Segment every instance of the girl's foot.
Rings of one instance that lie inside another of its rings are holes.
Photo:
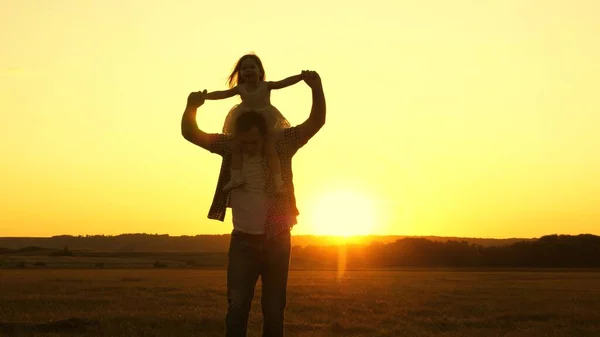
[[[223,187],[223,191],[229,191],[245,184],[245,181],[242,179],[237,179],[233,178]]]

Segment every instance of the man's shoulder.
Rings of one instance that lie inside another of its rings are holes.
[[[287,148],[291,149],[294,153],[306,144],[306,141],[302,137],[302,132],[301,125],[295,125],[297,126],[290,127],[283,130],[280,140]]]
[[[212,133],[208,134],[209,140],[209,145],[208,149],[210,152],[222,155],[226,154],[230,148],[231,138],[229,135],[222,133]]]
[[[224,133],[210,133],[208,134],[211,139],[211,141],[227,141],[231,139],[232,138],[228,135]]]

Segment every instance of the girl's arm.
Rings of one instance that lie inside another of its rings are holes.
[[[267,82],[268,86],[268,88],[272,90],[275,89],[281,89],[295,84],[299,82],[303,79],[302,74],[298,74],[298,75],[291,76],[282,80],[274,82]]]
[[[238,94],[237,86],[230,89],[222,91],[216,91],[206,94],[206,99],[211,100],[217,100],[229,98],[234,96]]]

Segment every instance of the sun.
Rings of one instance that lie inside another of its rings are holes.
[[[338,191],[326,193],[315,199],[311,218],[312,232],[317,235],[327,235],[348,237],[353,236],[372,234],[376,221],[376,217],[375,206],[370,198],[360,193],[350,190],[338,190]]]

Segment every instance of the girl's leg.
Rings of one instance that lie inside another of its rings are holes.
[[[273,137],[269,137],[265,144],[266,148],[266,152],[267,162],[272,174],[274,181],[275,192],[278,193],[282,192],[283,182],[281,172],[281,164],[276,149],[275,145],[275,141]]]
[[[225,185],[223,189],[227,191],[244,184],[244,180],[241,173],[242,163],[242,154],[238,143],[234,140],[232,144],[232,159],[230,169],[231,174],[231,178],[229,182]]]

